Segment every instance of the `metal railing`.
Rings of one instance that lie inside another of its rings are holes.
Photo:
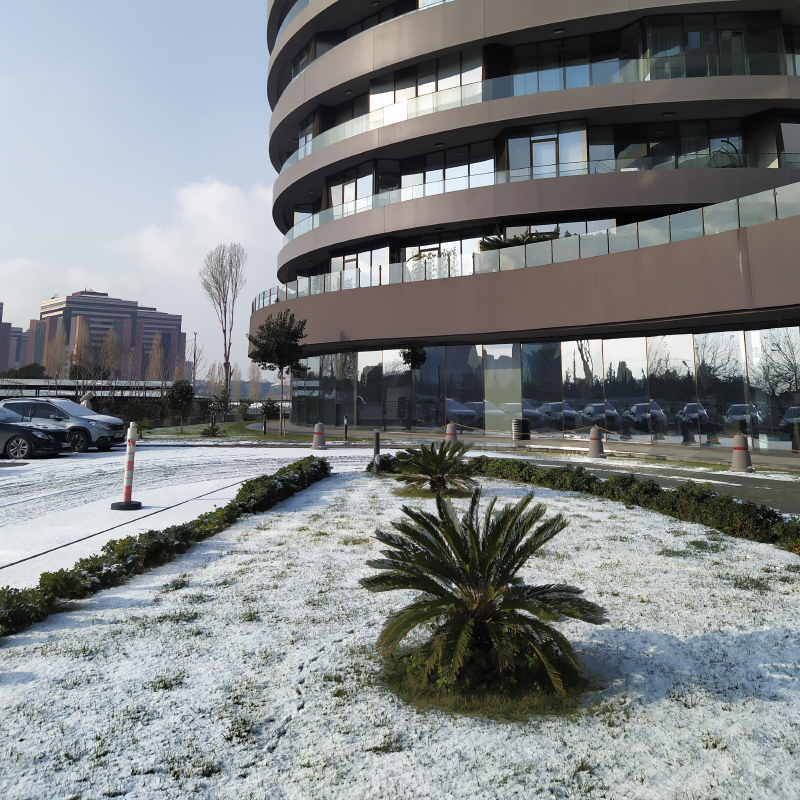
[[[656,157],[569,162],[496,172],[490,171],[405,187],[359,198],[309,215],[295,224],[284,236],[284,246],[299,236],[319,227],[353,215],[402,202],[457,191],[529,180],[592,174],[692,168],[799,168],[800,154],[742,154],[722,151],[716,153],[686,156]]]
[[[442,257],[415,257],[407,262],[367,266],[309,277],[304,277],[261,293],[253,300],[252,311],[299,298],[330,292],[489,273],[516,269],[545,267],[554,264],[618,253],[706,236],[800,215],[800,182],[706,207],[596,232],[559,238],[526,245],[464,255],[452,254]]]
[[[500,77],[416,97],[396,103],[328,129],[292,153],[282,165],[281,172],[304,157],[333,144],[388,125],[430,114],[489,101],[566,89],[610,84],[693,77],[764,75],[800,75],[800,58],[790,54],[755,53],[731,58],[720,56],[672,56],[660,58],[616,59]]]

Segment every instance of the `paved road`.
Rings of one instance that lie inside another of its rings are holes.
[[[784,513],[800,514],[800,476],[778,473],[757,474],[733,473],[723,470],[681,467],[676,465],[663,466],[638,463],[636,459],[610,459],[601,463],[582,461],[578,462],[557,458],[535,456],[531,460],[544,466],[562,466],[566,463],[579,463],[600,478],[607,479],[619,474],[632,474],[641,480],[652,479],[664,488],[674,488],[688,480],[711,483],[715,491],[728,494],[740,500],[752,500],[757,503],[770,506]]]

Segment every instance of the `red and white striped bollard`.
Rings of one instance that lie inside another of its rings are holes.
[[[136,442],[138,438],[138,429],[135,422],[131,422],[127,436],[127,442],[126,459],[123,489],[123,498],[122,502],[116,502],[111,504],[111,510],[139,510],[142,506],[141,502],[132,500],[132,490],[135,452]]]

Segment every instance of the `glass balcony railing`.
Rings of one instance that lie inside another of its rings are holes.
[[[653,170],[715,168],[800,168],[800,154],[741,154],[736,152],[720,151],[712,154],[667,157],[663,156],[626,159],[608,159],[585,162],[571,162],[496,172],[488,172],[396,189],[358,199],[323,210],[297,222],[284,236],[284,245],[320,226],[360,213],[406,201],[457,191],[521,181],[591,174],[604,174]]]
[[[721,56],[676,56],[646,59],[618,59],[502,77],[424,95],[394,104],[330,128],[292,153],[281,167],[281,171],[314,152],[336,143],[388,125],[438,112],[494,100],[567,89],[610,84],[691,77],[741,76],[750,75],[795,75],[797,70],[794,55],[757,53],[730,58]]]
[[[290,300],[329,292],[458,277],[527,268],[534,268],[586,258],[591,258],[707,236],[786,218],[800,217],[800,183],[793,184],[705,207],[607,230],[467,255],[450,254],[440,257],[416,257],[405,263],[375,265],[310,277],[304,277],[261,293],[253,300],[252,311]]]

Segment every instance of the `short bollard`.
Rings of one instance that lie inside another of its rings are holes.
[[[605,458],[603,446],[602,434],[600,430],[596,425],[590,429],[589,446],[589,458]]]
[[[374,449],[373,456],[374,470],[376,475],[380,475],[380,431],[376,428],[374,431]]]
[[[754,472],[747,443],[747,437],[741,433],[734,435],[732,463],[730,471],[737,472]]]
[[[320,422],[315,425],[314,436],[313,434],[312,450],[327,450],[325,439],[325,435],[324,424]]]
[[[696,442],[692,429],[690,424],[685,421],[681,422],[682,436],[682,440],[681,444],[695,444]]]
[[[446,444],[448,442],[454,443],[457,442],[457,432],[455,423],[447,423],[446,429],[445,440]]]
[[[343,426],[344,432],[343,441],[346,443],[348,439],[348,417],[345,415],[343,422]]]
[[[126,459],[123,490],[123,498],[122,502],[111,503],[111,510],[139,510],[142,506],[141,502],[132,500],[132,489],[136,441],[138,437],[138,430],[135,422],[131,422],[127,435],[127,444]]]

